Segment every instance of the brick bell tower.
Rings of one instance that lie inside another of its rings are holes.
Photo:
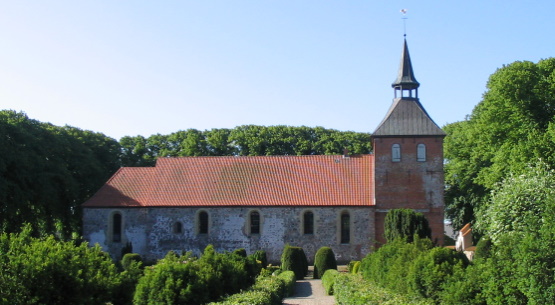
[[[384,222],[385,216],[390,209],[408,208],[424,214],[428,220],[432,231],[432,239],[442,244],[444,232],[444,191],[443,156],[443,138],[447,135],[430,117],[420,102],[418,96],[418,90],[419,84],[414,75],[407,44],[405,37],[401,60],[397,79],[393,82],[394,96],[393,103],[385,117],[376,129],[372,135],[374,158],[374,187],[376,214],[376,240],[379,244],[385,242],[384,233]]]

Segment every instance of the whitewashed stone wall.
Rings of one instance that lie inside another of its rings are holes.
[[[92,244],[98,243],[115,258],[119,258],[123,247],[129,242],[133,245],[133,251],[142,255],[144,259],[153,260],[164,257],[168,251],[173,250],[178,252],[191,251],[196,255],[200,254],[207,245],[211,244],[219,251],[231,251],[244,247],[249,255],[257,250],[266,250],[270,262],[277,263],[286,244],[303,248],[311,263],[315,253],[322,246],[331,246],[339,263],[362,259],[371,249],[375,236],[374,207],[237,207],[221,208],[126,208],[122,209],[100,208],[85,208],[83,218],[83,237]],[[350,216],[350,244],[340,244],[340,214],[346,211]],[[122,214],[122,238],[120,242],[112,242],[111,216],[116,212]],[[305,211],[311,211],[314,215],[314,234],[303,234],[302,216]],[[209,234],[198,234],[197,215],[201,210],[209,214]],[[248,220],[248,216],[251,211],[257,211],[260,215],[260,234],[251,235]],[[177,221],[182,223],[182,233],[174,233],[174,226]]]

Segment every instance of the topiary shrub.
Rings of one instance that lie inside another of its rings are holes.
[[[238,248],[240,249],[236,249],[233,253],[239,256],[243,257],[247,257],[247,254],[245,249],[243,248]]]
[[[316,252],[314,262],[314,276],[313,274],[314,279],[318,279],[322,277],[326,270],[331,269],[337,269],[337,264],[334,253],[332,249],[328,247],[322,247]]]
[[[286,245],[283,251],[281,258],[281,269],[285,271],[285,270],[289,270],[294,272],[298,280],[303,279],[308,272],[308,262],[304,250],[300,247],[295,247]]]
[[[333,269],[329,269],[323,274],[322,279],[322,284],[325,290],[327,295],[333,295],[334,293],[334,288],[335,278],[339,273],[337,270]]]
[[[392,209],[386,214],[384,225],[384,234],[387,241],[390,242],[398,238],[404,239],[408,242],[413,242],[415,234],[420,238],[431,238],[431,230],[428,221],[422,213],[418,213],[413,210],[407,209]]]
[[[296,277],[294,272],[292,271],[285,271],[281,273],[276,277],[283,279],[286,287],[286,292],[287,292],[285,296],[292,296],[294,293],[295,289]]]
[[[128,270],[132,262],[141,263],[142,263],[142,259],[140,255],[141,254],[133,253],[126,253],[123,257],[121,261],[121,265],[123,269],[124,270]]]
[[[253,257],[257,260],[261,262],[263,268],[266,268],[268,265],[266,251],[262,250],[257,250],[253,255]]]

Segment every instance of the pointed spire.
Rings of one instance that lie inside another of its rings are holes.
[[[395,94],[396,96],[399,89],[401,92],[401,98],[403,95],[403,91],[409,90],[409,97],[412,97],[412,90],[416,90],[416,94],[415,96],[417,99],[417,89],[420,85],[416,79],[414,74],[410,57],[407,44],[406,37],[404,41],[404,46],[399,69],[397,78],[392,84],[392,86],[395,90]]]

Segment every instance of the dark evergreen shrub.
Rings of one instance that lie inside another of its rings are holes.
[[[240,249],[236,249],[233,253],[239,256],[243,257],[247,257],[247,253],[245,249],[243,248],[238,248]]]
[[[123,269],[124,270],[128,270],[132,262],[138,262],[142,263],[142,259],[140,255],[136,253],[126,253],[123,257],[121,261],[121,265]]]
[[[313,275],[314,279],[318,279],[322,277],[326,270],[331,269],[337,269],[337,264],[334,253],[332,249],[328,247],[322,247],[316,252],[314,260],[314,273]]]
[[[295,247],[286,245],[283,251],[281,258],[281,269],[285,271],[285,270],[289,270],[294,272],[297,279],[303,279],[308,272],[308,262],[304,250],[300,247]]]
[[[266,252],[267,251],[261,250],[257,250],[253,255],[255,259],[261,262],[263,268],[266,268],[268,265],[267,257]]]
[[[419,256],[414,262],[407,277],[408,282],[412,292],[425,298],[430,298],[439,303],[439,297],[443,289],[443,285],[450,277],[453,274],[455,266],[464,269],[469,263],[467,258],[463,253],[455,251],[451,249],[440,247],[436,247]]]
[[[484,258],[488,258],[490,255],[492,244],[491,240],[486,237],[482,237],[479,241],[476,246],[474,257],[475,259]]]
[[[418,213],[410,209],[393,209],[388,212],[385,218],[384,229],[385,239],[390,242],[398,238],[406,239],[409,243],[413,241],[415,235],[421,238],[431,238],[431,230],[428,221],[422,213]]]

